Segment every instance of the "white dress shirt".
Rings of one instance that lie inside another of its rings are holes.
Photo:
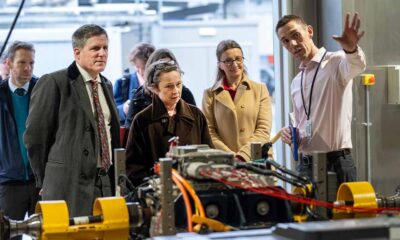
[[[101,84],[100,76],[98,74],[94,80],[98,82],[98,90],[99,100],[102,110],[104,118],[104,124],[105,122],[108,144],[110,160],[110,165],[113,163],[111,162],[112,157],[111,136],[111,113],[104,94],[104,91]],[[95,116],[95,108],[92,95],[92,89],[91,82],[92,78],[88,72],[86,71],[76,63],[78,69],[82,76],[84,80],[85,84],[89,97],[92,108],[93,113]],[[98,162],[98,167],[101,167],[101,156],[100,154],[101,148],[99,148],[98,157],[99,155]]]
[[[361,48],[359,46],[357,52],[352,54],[345,54],[344,51],[331,52],[327,52],[323,60],[322,58],[326,50],[322,47],[307,65],[300,64],[300,71],[293,80],[291,86],[291,93],[295,118],[297,126],[300,131],[301,141],[299,151],[305,154],[329,152],[345,148],[352,148],[351,135],[352,103],[352,79],[365,70],[366,65],[365,56]],[[305,106],[308,112],[311,86],[318,64],[322,60],[321,64],[315,80],[311,101],[310,118],[312,125],[312,134],[310,139],[304,139],[305,124],[307,117],[304,109],[301,91],[301,76],[303,70],[303,93]]]

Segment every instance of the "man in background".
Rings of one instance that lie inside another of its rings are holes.
[[[0,83],[2,80],[6,80],[9,76],[10,71],[9,68],[6,63],[6,57],[4,56],[3,55],[0,59]]]
[[[146,63],[150,56],[155,50],[155,48],[152,44],[146,43],[140,43],[132,49],[129,55],[129,62],[135,66],[136,72],[129,74],[129,71],[121,78],[116,80],[114,87],[114,96],[116,103],[118,107],[119,116],[121,125],[125,125],[126,116],[128,112],[130,101],[132,97],[133,91],[144,84],[144,71]]]
[[[28,159],[27,151],[23,142],[23,136],[29,109],[31,93],[37,79],[33,78],[33,73],[35,54],[35,50],[33,45],[27,42],[15,41],[8,48],[4,64],[10,72],[9,78],[0,83],[0,186],[0,208],[4,211],[5,215],[14,220],[23,220],[26,214],[33,214],[39,195],[39,189],[35,187],[34,177]]]

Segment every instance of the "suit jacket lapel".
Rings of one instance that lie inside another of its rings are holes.
[[[101,80],[101,84],[103,89],[104,95],[106,99],[111,115],[111,123],[112,125],[115,121],[116,119],[119,123],[119,119],[117,111],[115,107],[113,107],[115,103],[110,91],[113,91],[111,90],[110,90],[102,77],[100,75]]]
[[[79,77],[73,81],[71,81],[72,89],[74,89],[76,94],[78,97],[78,105],[80,106],[87,116],[94,128],[95,129],[96,129],[96,125],[94,116],[92,108],[89,97],[90,97],[87,91],[83,78],[79,74]]]

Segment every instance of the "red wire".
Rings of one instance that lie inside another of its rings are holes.
[[[344,211],[348,213],[380,214],[385,213],[400,214],[400,208],[370,208],[364,207],[342,206],[334,206],[333,203],[306,197],[296,194],[291,194],[287,193],[284,189],[277,187],[264,185],[260,180],[253,177],[248,174],[247,175],[247,171],[235,170],[229,173],[231,176],[223,176],[220,170],[214,171],[209,170],[199,173],[202,175],[223,183],[229,185],[239,188],[266,195],[286,200],[303,203],[304,204],[328,208],[333,208]],[[229,180],[229,178],[236,178],[239,180],[235,182]],[[259,187],[253,187],[255,186],[261,186]],[[245,175],[246,177],[242,176]]]

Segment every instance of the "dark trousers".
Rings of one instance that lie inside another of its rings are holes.
[[[41,189],[36,188],[34,181],[26,183],[6,183],[0,184],[0,207],[4,212],[5,216],[7,216],[13,220],[23,220],[27,212],[29,216],[35,213],[35,208],[36,204],[39,199],[39,190]],[[22,239],[22,236],[20,236],[11,238],[14,240]]]
[[[357,173],[355,164],[350,152],[347,148],[346,150],[341,150],[333,152],[327,153],[327,170],[332,171],[336,173],[337,177],[338,186],[344,182],[352,182],[357,181]],[[312,156],[304,156],[300,158],[297,166],[297,170],[301,176],[308,177],[312,180]]]
[[[112,196],[112,192],[111,188],[110,177],[107,173],[103,173],[100,169],[99,171],[98,169],[95,181],[94,196],[94,200],[97,198],[103,197],[107,197]]]
[[[10,219],[17,220],[23,220],[27,212],[30,215],[34,213],[36,204],[39,199],[39,190],[35,186],[35,182],[33,181],[28,183],[12,184],[0,184],[0,208],[4,211],[5,215],[10,217]]]

